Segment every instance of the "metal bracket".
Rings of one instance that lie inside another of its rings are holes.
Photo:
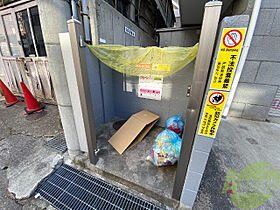
[[[190,97],[191,89],[191,85],[189,85],[187,89],[187,93],[186,96],[189,97]]]
[[[83,40],[83,38],[81,34],[80,37],[80,47],[84,48],[85,46],[86,48],[86,44]]]
[[[80,13],[82,16],[87,16],[90,20],[90,17],[88,13],[84,13],[82,10]]]
[[[97,156],[100,151],[100,149],[98,148],[94,150],[95,156]]]

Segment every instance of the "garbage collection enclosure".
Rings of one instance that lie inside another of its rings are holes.
[[[187,65],[182,70],[167,77],[163,78],[161,99],[151,99],[139,97],[139,85],[143,85],[139,79],[139,76],[132,76],[113,70],[98,59],[86,48],[86,53],[88,70],[88,74],[91,90],[94,115],[95,119],[96,137],[97,145],[100,150],[96,167],[121,179],[132,183],[142,191],[150,191],[166,197],[171,198],[174,182],[176,170],[176,166],[157,167],[145,159],[149,154],[156,137],[164,130],[165,121],[170,117],[181,113],[184,121],[186,108],[188,102],[187,91],[192,81],[194,66],[194,61]],[[119,120],[127,120],[134,114],[144,110],[147,110],[160,118],[147,134],[139,143],[132,147],[127,149],[121,154],[108,142],[112,136],[116,133],[115,127],[119,127],[124,123]],[[158,31],[160,47],[175,46],[181,46],[191,47],[197,43],[199,34],[196,29],[187,30],[181,29],[176,30],[162,30]]]
[[[95,168],[103,176],[108,176],[127,186],[136,190],[150,195],[161,196],[161,200],[172,198],[172,194],[177,166],[168,163],[178,159],[180,153],[177,149],[181,143],[179,136],[175,133],[175,138],[165,135],[166,141],[156,141],[157,150],[151,150],[158,135],[165,130],[165,123],[170,117],[181,115],[183,121],[186,121],[185,116],[188,102],[187,91],[192,82],[194,70],[194,60],[196,56],[198,45],[199,32],[196,28],[186,29],[161,29],[153,37],[112,10],[112,18],[104,18],[101,14],[97,15],[97,21],[103,24],[98,26],[98,42],[96,46],[80,46],[78,39],[80,33],[79,29],[80,23],[72,20],[68,21],[69,33],[60,33],[60,41],[67,79],[69,87],[76,127],[77,127],[80,150],[96,154],[98,160],[95,164]],[[95,134],[97,147],[88,144],[89,139],[95,144],[95,138],[90,139],[86,136],[83,117],[88,118],[89,112],[82,112],[91,108],[95,119],[90,119],[86,123],[92,123],[89,137]],[[80,74],[86,68],[88,86],[86,90],[81,87]],[[170,165],[158,167],[159,165],[146,160],[149,154],[151,158],[157,156],[160,161]],[[140,63],[145,59],[150,56],[155,62]],[[189,56],[189,61],[176,68],[182,60]],[[165,156],[165,149],[166,142],[170,142],[169,151]],[[74,65],[78,59],[82,59],[83,66]],[[142,75],[138,73],[149,67],[148,72]],[[86,101],[91,100],[91,106],[84,105]],[[124,48],[116,45],[129,46]],[[167,47],[165,50],[157,47]],[[171,66],[171,60],[176,63]],[[132,65],[131,71],[127,66]],[[99,50],[99,54],[93,50]],[[137,69],[137,73],[131,72]],[[128,34],[126,28],[130,29]],[[164,62],[159,61],[165,58]],[[163,74],[168,71],[168,75]]]
[[[97,126],[112,119],[117,116],[126,119],[136,112],[146,109],[160,116],[159,125],[163,126],[168,117],[181,113],[184,117],[188,100],[187,95],[187,90],[191,83],[193,74],[194,62],[187,65],[180,71],[173,74],[167,77],[163,78],[161,99],[148,99],[138,97],[139,77],[129,75],[113,70],[93,55],[88,48],[87,51],[87,62],[89,78],[91,87],[95,86],[92,90],[92,102],[93,102],[96,125]],[[174,31],[163,30],[159,31],[160,43],[160,47],[174,46],[189,47],[195,45],[198,41],[198,33],[196,29],[188,30],[182,30]]]

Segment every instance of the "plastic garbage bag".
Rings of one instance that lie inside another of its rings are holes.
[[[181,136],[184,128],[184,122],[182,120],[182,114],[177,115],[179,116],[173,116],[168,119],[165,124],[165,129],[168,129],[173,131],[179,135],[180,136]]]
[[[159,134],[155,140],[150,152],[150,153],[146,158],[146,160],[151,162],[156,166],[161,166],[174,165],[178,160],[180,152],[182,140],[181,139],[176,133],[170,130],[166,129]]]

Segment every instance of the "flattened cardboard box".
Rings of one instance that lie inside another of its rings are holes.
[[[121,128],[113,135],[109,141],[110,144],[121,154],[126,150],[134,146],[142,140],[159,119],[160,117],[146,110],[137,113],[131,116]]]

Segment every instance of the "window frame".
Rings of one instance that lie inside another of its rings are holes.
[[[2,52],[0,49],[0,53],[2,57],[26,57],[24,53],[24,52],[21,39],[16,16],[16,13],[25,10],[27,10],[27,12],[29,24],[31,35],[35,50],[35,57],[47,57],[45,56],[39,56],[38,53],[36,42],[33,29],[30,12],[30,8],[37,6],[38,8],[38,5],[36,1],[32,1],[13,7],[15,8],[10,8],[2,10],[0,10],[0,26],[4,33],[4,34],[10,55],[11,56],[3,56]],[[3,20],[3,16],[7,15],[10,14],[12,18],[13,23],[13,27],[14,27],[16,31],[17,44],[19,48],[20,52],[20,56],[12,56],[12,50],[11,52],[10,42],[7,33],[5,25]]]

